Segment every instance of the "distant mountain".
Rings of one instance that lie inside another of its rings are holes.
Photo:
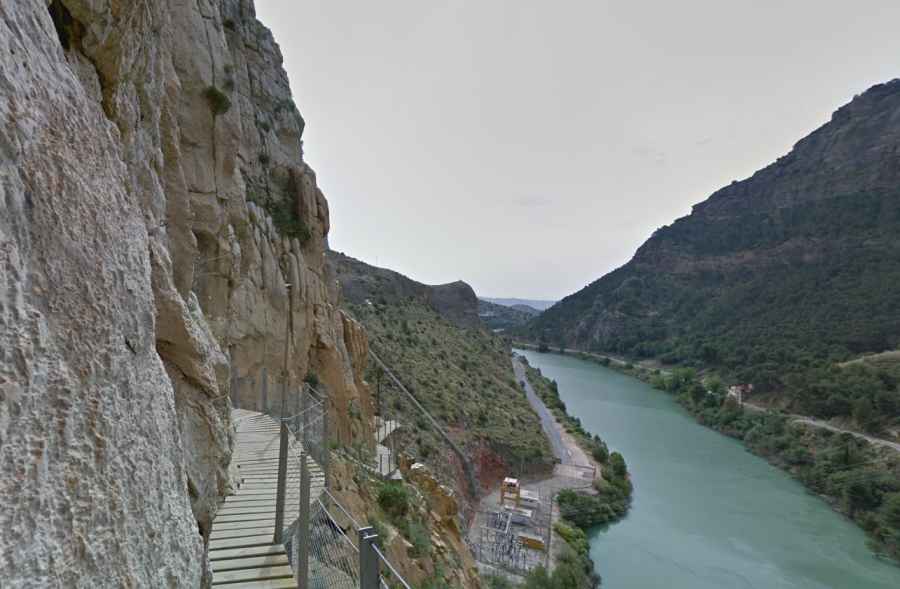
[[[423,303],[458,326],[475,327],[481,325],[478,315],[478,300],[471,286],[461,281],[440,285],[428,285],[417,282],[395,271],[383,268],[379,268],[338,252],[327,251],[327,260],[341,286],[343,298],[354,304],[372,303],[379,302],[392,305],[402,301],[413,300]]]
[[[887,418],[900,414],[900,397],[895,379],[866,368],[855,381],[834,364],[861,354],[896,349],[900,341],[900,79],[871,88],[835,112],[830,121],[797,143],[789,153],[745,180],[727,185],[693,208],[691,214],[657,230],[627,264],[585,287],[535,318],[526,329],[532,338],[583,349],[657,358],[665,363],[714,367],[737,380],[754,382],[758,391],[787,392],[793,408],[825,416],[875,412]]]
[[[544,311],[553,305],[558,301],[546,300],[537,300],[514,298],[499,298],[479,297],[481,300],[508,307],[525,306],[529,307],[539,312]],[[519,309],[523,311],[527,309]]]
[[[530,320],[541,312],[526,305],[507,306],[496,304],[479,298],[478,305],[478,311],[481,321],[488,327],[493,330],[502,330],[504,331],[524,326]]]

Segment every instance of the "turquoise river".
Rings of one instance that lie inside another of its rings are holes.
[[[746,451],[739,442],[700,425],[669,396],[640,381],[588,361],[568,356],[517,350],[557,384],[570,413],[580,418],[586,430],[599,435],[625,456],[636,488],[630,515],[616,525],[590,533],[591,554],[605,589],[900,589],[900,568],[877,559],[867,548],[863,532],[784,473]]]

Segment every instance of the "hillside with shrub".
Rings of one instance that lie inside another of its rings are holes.
[[[511,472],[548,472],[553,466],[552,454],[537,417],[515,379],[510,360],[509,343],[477,322],[477,298],[457,295],[453,305],[447,305],[448,297],[435,296],[429,289],[437,288],[418,283],[391,271],[372,267],[350,257],[329,255],[341,285],[354,283],[343,303],[346,309],[365,326],[371,346],[421,404],[462,448],[473,463],[481,485],[488,486]],[[380,411],[406,425],[396,434],[402,438],[405,452],[429,464],[439,463],[448,453],[446,447],[417,408],[389,388],[389,382],[377,367],[371,365],[367,377],[383,407]],[[470,289],[465,283],[453,283],[456,290]]]
[[[830,121],[796,144],[791,152],[745,180],[730,184],[693,208],[691,214],[657,230],[626,265],[606,275],[542,313],[521,332],[534,342],[659,361],[666,365],[713,368],[730,382],[753,383],[754,394],[794,412],[855,421],[868,431],[880,432],[898,425],[900,401],[896,369],[871,363],[845,364],[862,355],[896,349],[900,343],[900,80],[875,86],[835,112]]]
[[[478,299],[478,308],[479,316],[483,323],[489,328],[496,331],[506,331],[523,326],[541,312],[534,309],[523,305],[511,306],[500,305],[483,299]]]

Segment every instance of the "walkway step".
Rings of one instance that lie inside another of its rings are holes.
[[[272,544],[272,534],[262,534],[264,535],[248,536],[240,538],[230,538],[218,540],[210,540],[209,544],[210,550],[215,550],[221,548],[234,548],[249,547]]]
[[[210,561],[213,563],[220,560],[225,560],[263,556],[280,554],[284,554],[285,550],[283,546],[279,544],[270,544],[266,545],[251,547],[218,549],[210,551]]]
[[[211,563],[212,568],[214,572],[230,570],[253,568],[258,568],[289,565],[287,554],[281,553],[262,556],[257,556],[242,558],[218,560]]]
[[[214,580],[213,586],[220,586],[224,589],[296,589],[296,584],[293,579],[285,578],[279,579],[259,580],[220,585],[216,584]]]
[[[211,534],[215,534],[216,531],[231,530],[237,530],[247,528],[247,521],[226,522],[217,520],[215,527]],[[268,518],[257,520],[253,520],[255,525],[261,526],[274,525],[275,520],[274,515]]]
[[[247,527],[240,529],[213,529],[210,535],[210,540],[217,540],[229,538],[238,538],[259,535],[266,535],[273,536],[274,532],[274,525],[262,525],[264,526]]]
[[[293,572],[290,566],[286,565],[280,566],[266,566],[254,569],[245,569],[239,570],[214,572],[213,586],[234,583],[240,581],[265,580],[268,579],[292,579]]]
[[[257,513],[267,513],[273,511],[273,509],[267,506],[260,506],[258,507],[245,507],[223,508],[218,511],[219,516],[243,515]]]
[[[274,518],[274,509],[270,514],[262,513],[256,513],[225,516],[217,517],[212,528],[215,529],[217,523],[221,522],[226,523],[233,523],[241,521],[248,522],[265,520]],[[246,524],[251,526],[256,524]]]

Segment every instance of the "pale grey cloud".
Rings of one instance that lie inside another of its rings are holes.
[[[855,94],[898,74],[900,2],[815,0],[736,2],[716,0],[649,1],[577,0],[481,0],[435,1],[257,0],[257,12],[279,41],[298,105],[307,122],[305,152],[332,207],[332,246],[434,284],[464,278],[482,293],[533,298],[560,298],[626,261],[654,229],[684,214],[714,190],[775,160]]]
[[[632,152],[640,158],[647,160],[656,165],[664,165],[666,161],[666,154],[662,151],[649,146],[644,145],[642,146],[638,146],[632,149]]]
[[[545,207],[553,204],[553,199],[547,196],[531,195],[522,195],[510,199],[509,203],[516,207],[527,208]]]

